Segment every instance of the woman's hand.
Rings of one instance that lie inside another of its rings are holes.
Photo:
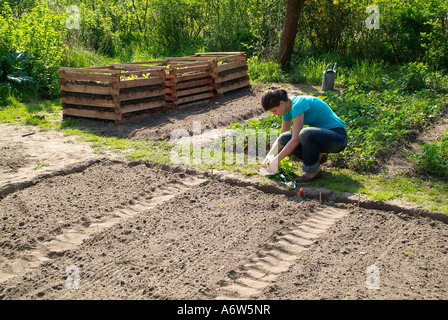
[[[278,157],[274,157],[269,163],[267,167],[267,171],[271,174],[275,174],[277,172],[278,168]]]
[[[276,173],[278,165],[278,159],[271,154],[268,154],[262,163],[262,165],[260,169],[260,174],[265,175],[271,175]]]
[[[276,173],[278,168],[278,158],[276,157],[266,157],[262,164],[262,166],[260,172],[263,175],[272,175]]]
[[[263,167],[267,167],[267,166],[269,163],[273,158],[273,156],[269,154],[268,154],[263,161],[262,164]]]

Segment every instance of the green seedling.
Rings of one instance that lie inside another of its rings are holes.
[[[48,163],[44,163],[42,164],[35,164],[33,168],[35,170],[37,170],[47,166],[49,166],[49,165]]]
[[[308,257],[303,255],[304,254],[302,254],[298,252],[297,253],[298,257],[297,261],[300,262],[300,261],[304,261],[304,262],[308,260]]]

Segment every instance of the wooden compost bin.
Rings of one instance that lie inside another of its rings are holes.
[[[213,94],[212,63],[209,61],[202,61],[192,60],[188,58],[167,58],[167,80],[166,85],[167,99],[167,103],[174,108],[182,108],[201,103],[208,102],[214,97]]]
[[[212,52],[210,53],[196,53],[193,57],[197,59],[202,59],[206,61],[212,61],[212,73],[213,83],[212,85],[215,91],[215,97],[221,97],[225,94],[232,91],[250,86],[247,63],[247,58],[245,52]]]
[[[181,57],[177,58],[167,58],[162,61],[148,61],[127,63],[127,65],[152,66],[153,65],[164,66],[166,74],[165,90],[167,103],[167,107],[174,109],[186,107],[210,101],[213,97],[212,61],[209,59],[198,59],[190,57]]]
[[[60,68],[61,94],[64,118],[68,116],[92,118],[106,120],[111,120],[117,123],[129,122],[161,112],[166,109],[165,80],[165,72],[164,67],[157,66],[149,67],[121,65],[117,64],[108,66],[84,68]]]

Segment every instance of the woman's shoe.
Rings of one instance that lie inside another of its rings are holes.
[[[305,182],[312,181],[322,176],[322,170],[318,169],[320,170],[315,173],[311,174],[306,173],[297,179],[298,182]]]

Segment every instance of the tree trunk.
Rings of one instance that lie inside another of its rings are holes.
[[[291,59],[293,53],[294,45],[296,37],[298,30],[298,24],[299,18],[305,2],[305,0],[286,0],[286,10],[285,19],[280,41],[279,53],[278,57],[278,61],[283,68],[288,65]]]

